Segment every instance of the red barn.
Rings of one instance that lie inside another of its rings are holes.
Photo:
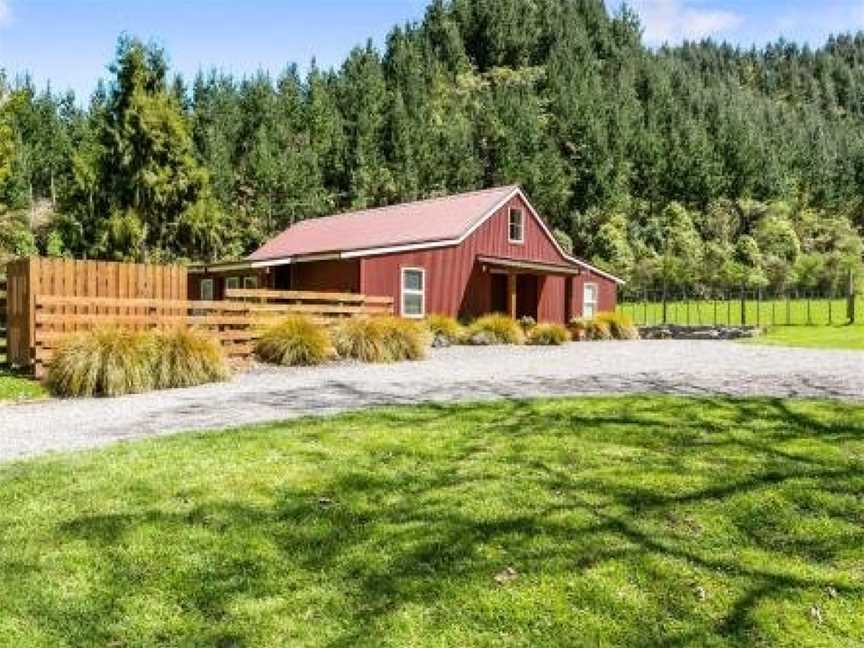
[[[437,313],[460,317],[473,317],[492,312],[505,312],[515,317],[530,316],[539,321],[568,322],[571,318],[615,309],[620,279],[571,256],[562,249],[519,187],[509,186],[302,221],[266,243],[243,262],[200,267],[190,272],[190,294],[205,299],[220,299],[226,287],[269,287],[274,289],[355,293],[393,297],[399,315],[412,318]]]

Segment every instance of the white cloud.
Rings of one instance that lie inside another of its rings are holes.
[[[0,26],[4,25],[8,22],[10,17],[10,13],[9,0],[0,0]]]
[[[743,22],[743,17],[732,11],[701,6],[700,3],[684,0],[637,0],[630,4],[640,16],[644,30],[644,40],[650,45],[658,45],[668,42],[673,43],[687,39],[698,40],[739,27]]]

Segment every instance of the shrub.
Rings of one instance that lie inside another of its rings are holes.
[[[599,320],[595,318],[587,321],[586,337],[590,340],[609,340],[613,339],[612,336],[610,326],[606,321]]]
[[[630,340],[639,338],[639,333],[631,317],[622,313],[614,312],[603,312],[596,315],[595,320],[599,322],[603,322],[607,324],[612,337],[620,340]]]
[[[518,319],[518,322],[523,331],[527,335],[537,325],[537,321],[533,317],[529,316],[523,316]]]
[[[156,345],[154,368],[155,387],[165,389],[187,387],[226,380],[231,374],[224,353],[218,340],[208,333],[196,330],[178,329],[172,331],[157,333],[155,337]]]
[[[588,330],[590,326],[590,321],[580,318],[572,318],[569,323],[568,326],[572,339],[577,341],[585,339],[588,337]]]
[[[292,315],[263,333],[255,345],[255,353],[262,361],[285,366],[301,366],[318,365],[333,356],[333,347],[327,330],[317,325],[308,317],[301,315]]]
[[[496,313],[483,316],[474,321],[468,328],[469,344],[472,338],[480,339],[484,337],[493,341],[497,344],[523,344],[525,336],[521,328],[517,322],[508,316]]]
[[[113,328],[104,328],[71,335],[60,342],[48,370],[47,384],[53,394],[64,397],[79,397],[99,395],[115,396],[146,391],[154,387],[154,365],[157,348],[154,335],[143,332]]]
[[[418,360],[425,358],[430,341],[429,331],[419,322],[395,317],[385,317],[377,320],[376,324],[382,329],[384,338],[384,345],[389,361]]]
[[[533,328],[528,337],[528,343],[532,345],[539,345],[554,346],[561,345],[569,341],[570,337],[568,330],[563,325],[552,323],[540,323]]]
[[[157,389],[192,386],[226,379],[231,374],[217,339],[199,331],[178,330],[165,333],[155,333],[116,328],[102,328],[69,336],[60,342],[49,367],[46,382],[52,393],[62,397],[115,396]]]
[[[384,328],[379,320],[374,318],[352,318],[340,323],[333,331],[332,338],[337,354],[342,358],[359,360],[365,362],[387,362],[390,358],[390,354],[384,339]]]
[[[455,318],[440,314],[434,314],[427,317],[425,321],[426,326],[433,336],[442,336],[451,343],[455,343],[461,339],[464,333],[464,328]]]

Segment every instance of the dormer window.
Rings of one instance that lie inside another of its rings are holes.
[[[514,208],[509,210],[509,241],[512,243],[524,243],[524,215],[523,210]]]

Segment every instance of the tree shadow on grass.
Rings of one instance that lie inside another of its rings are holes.
[[[703,622],[689,620],[681,594],[642,594],[660,618],[677,618],[684,629],[666,630],[646,619],[620,631],[611,642],[680,645],[721,640],[738,646],[755,641],[761,631],[752,612],[764,602],[830,590],[857,599],[864,596],[864,580],[834,565],[837,556],[860,548],[864,539],[864,512],[841,498],[857,494],[864,471],[861,461],[836,450],[836,444],[864,441],[862,416],[771,400],[633,398],[575,405],[514,401],[494,405],[432,406],[376,411],[376,426],[394,431],[383,461],[358,452],[353,463],[327,459],[328,445],[351,439],[337,436],[322,446],[313,428],[300,436],[316,443],[310,462],[320,462],[321,476],[309,485],[281,484],[268,505],[251,505],[238,493],[234,501],[197,501],[180,513],[165,505],[124,513],[83,515],[57,528],[58,539],[82,541],[111,554],[111,567],[103,574],[109,594],[106,606],[149,579],[126,549],[131,538],[143,534],[185,544],[198,560],[168,562],[160,568],[179,573],[169,595],[202,623],[229,624],[236,597],[259,600],[290,596],[305,578],[324,578],[340,597],[339,607],[328,613],[346,615],[338,630],[323,634],[317,643],[333,646],[369,645],[399,610],[472,604],[456,597],[531,584],[533,578],[593,578],[599,567],[621,563],[632,574],[650,572],[652,558],[667,560],[681,573],[675,579],[663,573],[671,593],[691,571],[730,584],[736,600]],[[775,498],[801,518],[819,516],[838,526],[832,536],[783,527],[787,519],[778,516],[775,529],[749,521],[747,506],[761,506],[761,497]],[[447,442],[433,458],[417,460],[417,449],[398,438],[408,428],[442,435]],[[843,500],[830,510],[811,512],[796,506],[794,485],[804,482],[823,497]],[[522,576],[512,587],[496,584],[494,574],[512,564]],[[722,526],[699,528],[706,507],[737,531],[733,536]],[[255,638],[222,629],[209,638],[241,645]],[[612,619],[617,613],[590,599],[578,603]],[[819,455],[796,452],[795,443],[823,444]],[[348,429],[365,420],[360,414],[338,419]],[[621,603],[623,616],[637,618],[641,610]],[[506,551],[503,555],[489,555],[495,546]],[[165,641],[188,639],[165,634]]]

